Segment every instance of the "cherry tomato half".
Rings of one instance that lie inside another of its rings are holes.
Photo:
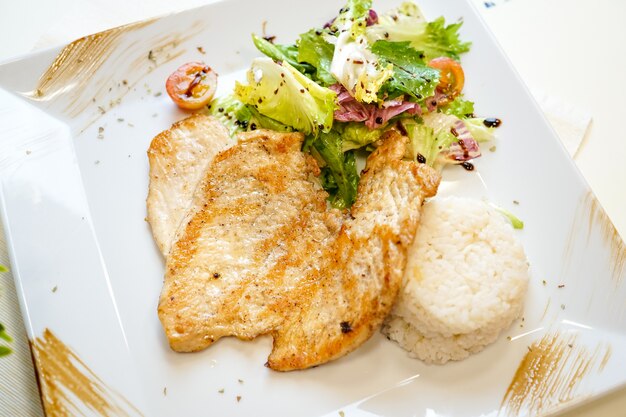
[[[440,71],[440,79],[437,90],[446,95],[451,99],[460,94],[464,86],[464,72],[460,64],[456,61],[448,57],[439,57],[431,60],[427,65]]]
[[[166,91],[173,101],[181,108],[191,110],[195,110],[201,108],[210,102],[214,95],[217,87],[217,73],[208,66],[202,62],[191,62],[183,65],[170,75],[166,82]]]

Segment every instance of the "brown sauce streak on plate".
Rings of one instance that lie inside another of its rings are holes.
[[[122,26],[80,38],[65,46],[40,78],[36,87],[27,96],[36,101],[49,101],[59,108],[64,116],[77,117],[92,105],[96,117],[80,130],[82,131],[106,112],[119,105],[122,99],[149,73],[162,65],[177,59],[187,51],[181,44],[199,34],[205,26],[203,22],[197,21],[189,25],[183,33],[170,32],[154,36],[148,33],[130,37],[126,36],[153,23],[157,20],[151,19]]]
[[[547,314],[551,303],[551,298],[549,298],[547,302],[541,317],[540,321],[543,321]]]
[[[620,236],[617,230],[602,207],[593,193],[589,191],[578,206],[570,231],[563,257],[563,269],[560,274],[565,277],[567,267],[571,262],[573,248],[580,235],[581,226],[586,220],[587,228],[587,234],[586,238],[588,243],[593,231],[599,228],[600,236],[604,243],[609,248],[611,265],[611,278],[617,286],[620,284],[626,275],[626,245]]]
[[[595,196],[591,192],[587,195],[586,202],[589,207],[589,234],[594,226],[599,227],[604,241],[610,248],[611,252],[612,270],[612,278],[618,285],[624,277],[626,262],[626,245],[620,236],[617,230],[600,204]]]
[[[37,376],[46,416],[51,417],[68,417],[80,415],[81,410],[88,409],[103,417],[137,417],[143,415],[138,410],[119,394],[111,389],[96,375],[89,368],[77,355],[47,328],[41,337],[35,339],[31,344],[36,362]]]
[[[53,62],[40,78],[36,89],[33,95],[35,99],[44,97],[59,92],[70,83],[75,83],[78,89],[91,79],[93,75],[111,55],[118,40],[124,33],[129,32],[150,24],[153,20],[148,20],[118,27],[83,37],[68,44],[57,56]]]
[[[610,359],[612,354],[612,348],[609,346],[607,346],[607,347],[600,363],[599,370],[602,372]]]
[[[611,356],[611,348],[607,345],[598,345],[592,354],[586,347],[578,346],[576,335],[554,333],[547,334],[540,340],[533,343],[520,363],[516,372],[502,400],[499,415],[515,416],[520,415],[539,415],[556,409],[575,400],[577,395],[577,390],[582,380],[594,371],[601,373]]]

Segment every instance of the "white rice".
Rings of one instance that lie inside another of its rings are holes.
[[[496,340],[501,331],[509,327],[521,314],[529,277],[527,261],[522,246],[515,236],[513,228],[505,217],[487,204],[479,200],[453,197],[433,199],[424,205],[420,226],[411,248],[399,296],[381,331],[395,341],[412,355],[428,363],[443,364],[450,360],[461,360]]]

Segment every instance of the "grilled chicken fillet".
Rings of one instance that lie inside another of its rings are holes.
[[[148,153],[150,168],[150,183],[147,201],[147,219],[151,226],[155,241],[164,256],[168,253],[181,220],[188,212],[196,186],[203,176],[215,155],[233,142],[230,138],[226,129],[217,119],[201,114],[196,114],[175,124],[169,129],[156,136],[152,141]]]
[[[274,343],[267,365],[274,370],[287,371],[315,366],[345,355],[366,341],[380,325],[390,309],[399,288],[406,259],[406,251],[415,234],[423,200],[436,192],[440,176],[428,166],[402,160],[407,140],[395,132],[388,133],[381,146],[369,157],[360,181],[357,200],[349,213],[327,208],[327,194],[319,184],[319,168],[314,159],[301,151],[303,136],[297,133],[284,134],[261,130],[241,136],[239,143],[219,153],[200,179],[188,213],[177,232],[166,260],[166,275],[157,311],[172,349],[182,352],[198,351],[207,347],[225,335],[247,340],[263,334],[272,335]]]

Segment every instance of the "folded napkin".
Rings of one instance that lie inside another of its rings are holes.
[[[587,111],[573,106],[556,96],[547,93],[539,89],[533,88],[531,92],[537,102],[570,155],[574,158],[591,124],[591,117]]]

